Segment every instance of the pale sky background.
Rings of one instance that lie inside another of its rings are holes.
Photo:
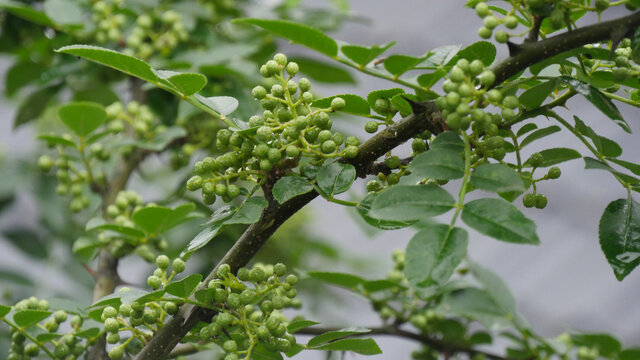
[[[616,280],[599,247],[597,232],[599,218],[609,202],[627,195],[610,174],[597,170],[584,170],[583,160],[575,160],[561,165],[564,175],[558,180],[546,182],[539,189],[550,199],[546,210],[524,209],[524,213],[537,222],[541,245],[536,247],[503,243],[483,236],[471,230],[468,254],[473,260],[497,272],[511,288],[520,310],[538,332],[546,336],[553,337],[564,331],[577,330],[612,332],[627,345],[640,344],[640,331],[637,325],[640,319],[640,270],[636,270],[621,283]],[[438,0],[403,0],[387,1],[351,0],[354,14],[371,20],[371,24],[349,23],[332,37],[356,44],[381,44],[396,40],[398,44],[388,52],[420,55],[437,46],[452,44],[468,45],[479,40],[475,33],[482,23],[473,10],[463,8],[464,1]],[[311,204],[316,220],[312,227],[323,233],[324,237],[363,256],[369,256],[376,264],[375,271],[363,274],[370,278],[383,277],[391,266],[390,250],[404,247],[415,231],[411,229],[384,232],[370,239],[354,221],[352,210],[318,199]],[[570,111],[560,111],[567,120],[575,114],[601,134],[622,144],[624,152],[620,159],[639,162],[640,146],[635,134],[640,132],[640,119],[638,109],[618,104],[634,134],[626,134],[586,101],[575,99],[568,102]],[[352,325],[373,326],[380,325],[367,303],[342,291],[337,291],[346,298],[345,304],[330,309],[329,325]],[[24,127],[15,133],[10,131],[14,108],[0,97],[0,145],[9,155],[32,149],[34,132]],[[394,83],[354,73],[359,82],[355,87],[315,86],[324,95],[349,92],[365,96],[370,90],[395,87]],[[368,359],[406,359],[416,344],[387,337],[378,340],[385,354]],[[583,145],[570,136],[560,133],[530,147],[529,153],[552,144],[575,148],[584,155],[589,155]],[[43,272],[43,267],[34,268],[15,255],[4,259],[6,265]],[[306,352],[299,359],[325,359],[321,352]],[[299,46],[287,46],[291,53],[307,53]],[[0,242],[0,251],[11,254],[17,253]],[[499,46],[498,61],[506,56],[504,46]],[[623,8],[608,15],[613,16],[627,13]],[[7,63],[0,60],[0,73],[4,73]],[[551,123],[541,118],[536,120],[540,126]],[[23,211],[34,211],[26,204]],[[337,269],[326,268],[317,270],[332,271]],[[348,355],[347,359],[364,357]],[[594,22],[592,17],[584,23]],[[522,207],[518,199],[516,205]]]

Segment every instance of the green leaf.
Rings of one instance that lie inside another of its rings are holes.
[[[608,171],[618,177],[625,182],[629,184],[636,184],[640,183],[640,179],[617,171],[614,169],[607,163],[603,161],[589,157],[584,157],[585,165],[585,169],[598,169]]]
[[[560,131],[562,129],[558,126],[555,125],[539,129],[534,131],[525,138],[520,144],[521,148],[529,144],[534,141],[550,135]]]
[[[605,137],[598,135],[592,128],[588,126],[578,117],[574,115],[575,129],[581,134],[589,138],[600,154],[610,157],[616,157],[622,155],[622,148],[615,142]]]
[[[286,176],[281,178],[274,184],[273,188],[272,193],[274,197],[278,203],[282,204],[291,199],[299,195],[305,194],[313,190],[313,184],[304,178],[296,176]]]
[[[194,94],[201,90],[207,83],[207,79],[204,75],[196,73],[180,73],[172,71],[157,70],[153,72],[159,77],[169,82],[181,95],[189,96]]]
[[[17,16],[37,24],[51,27],[55,27],[54,23],[45,13],[38,11],[30,4],[25,4],[20,2],[9,0],[0,0],[0,9],[5,9],[9,12]]]
[[[234,111],[238,108],[239,104],[238,100],[232,97],[228,96],[204,97],[198,94],[195,94],[194,97],[196,99],[206,106],[218,113],[224,116],[228,115]]]
[[[608,160],[613,162],[629,170],[633,173],[637,175],[640,175],[640,165],[622,160],[613,158],[608,158]]]
[[[401,54],[396,54],[388,57],[384,60],[383,64],[385,69],[390,73],[395,76],[399,76],[408,71],[425,59],[425,57],[417,57]]]
[[[348,190],[355,179],[356,175],[356,169],[351,165],[337,162],[333,162],[322,167],[319,171],[316,179],[318,186],[322,192],[331,197],[344,192]]]
[[[414,288],[423,288],[435,284],[444,284],[451,276],[456,268],[465,257],[468,243],[468,234],[464,229],[458,228],[450,228],[449,226],[441,224],[434,224],[415,234],[408,243],[406,250],[405,273],[410,285]]]
[[[375,227],[385,230],[391,230],[403,228],[412,225],[416,221],[391,221],[378,219],[370,216],[369,213],[374,200],[378,197],[379,193],[372,192],[368,194],[360,201],[356,207],[356,209],[366,223]]]
[[[433,86],[442,78],[447,74],[447,70],[445,69],[437,69],[436,71],[429,73],[422,74],[417,77],[417,80],[420,85],[424,87],[429,88]]]
[[[163,132],[157,133],[150,139],[145,141],[135,141],[130,144],[133,145],[141,149],[158,152],[164,150],[170,144],[175,140],[185,137],[187,133],[186,129],[180,126],[173,126],[166,128]]]
[[[539,240],[536,234],[536,224],[531,220],[526,217],[514,206],[502,199],[495,199],[486,198],[471,201],[465,204],[462,214],[462,219],[467,225],[481,233],[499,240],[507,242],[525,244],[539,244]]]
[[[344,108],[338,111],[349,113],[360,116],[369,116],[370,112],[369,105],[366,100],[361,97],[357,95],[351,94],[344,94],[318,99],[312,102],[312,106],[319,108],[329,108],[332,100],[336,97],[340,97],[344,99],[346,104]]]
[[[287,327],[287,331],[291,334],[295,333],[300,330],[319,324],[319,323],[314,321],[308,320],[295,320],[290,323]]]
[[[216,210],[208,222],[206,223],[207,227],[204,229],[191,240],[184,251],[179,255],[182,257],[188,256],[197,250],[203,247],[211,241],[219,232],[224,226],[226,221],[236,213],[237,209],[236,207],[226,206]]]
[[[380,280],[373,280],[364,282],[362,285],[363,288],[370,293],[382,291],[390,289],[406,288],[405,286],[397,282],[389,280],[384,279]]]
[[[525,134],[536,129],[537,129],[537,125],[534,123],[528,123],[524,125],[519,129],[518,130],[516,134],[517,137],[520,137]]]
[[[12,308],[11,306],[7,306],[7,305],[0,304],[0,318],[2,318],[10,312]]]
[[[464,162],[457,152],[441,148],[439,149],[436,148],[419,154],[412,160],[409,166],[409,170],[414,174],[422,178],[428,178],[448,180],[462,178],[464,175]]]
[[[126,236],[137,238],[141,238],[145,237],[145,233],[135,228],[109,223],[105,220],[99,217],[89,219],[85,227],[85,231],[102,230],[108,230],[113,231]]]
[[[521,192],[526,190],[522,179],[519,174],[507,165],[499,164],[484,164],[477,167],[472,173],[470,178],[470,182],[475,188],[498,193],[516,191],[520,191]]]
[[[14,323],[18,326],[26,328],[32,326],[41,321],[49,317],[53,313],[49,311],[33,310],[22,310],[14,313],[13,318]]]
[[[84,21],[84,10],[76,2],[67,0],[44,0],[43,7],[46,15],[54,22],[59,25],[82,24]]]
[[[267,201],[262,197],[253,197],[246,200],[229,219],[225,221],[225,225],[230,224],[251,224],[256,222],[261,218],[262,212],[268,205]]]
[[[640,264],[640,205],[632,199],[630,193],[627,199],[619,199],[612,202],[607,206],[600,220],[599,227],[599,239],[601,248],[607,260],[612,268],[617,279],[621,281],[634,269]]]
[[[555,90],[557,86],[557,82],[555,80],[551,80],[539,84],[528,89],[522,93],[519,97],[520,103],[524,105],[528,110],[534,109],[540,106],[551,93]]]
[[[310,58],[295,57],[290,60],[298,63],[301,73],[314,80],[327,83],[355,83],[355,80],[349,71],[333,65]]]
[[[77,239],[73,244],[72,251],[83,263],[87,263],[92,260],[101,244],[95,239],[90,237],[82,236]]]
[[[635,360],[640,358],[640,348],[630,348],[622,351],[618,354],[618,359],[621,360]]]
[[[251,18],[235,19],[233,23],[243,23],[252,24],[260,27],[279,36],[290,40],[295,43],[303,45],[333,58],[337,56],[338,48],[336,41],[326,35],[319,30],[305,25],[290,21],[284,20],[271,20]]]
[[[399,111],[401,116],[405,117],[413,113],[413,110],[410,104],[406,99],[409,99],[417,102],[419,100],[417,96],[412,94],[395,94],[391,99],[391,104]]]
[[[566,84],[570,86],[578,93],[584,96],[588,100],[597,108],[606,115],[625,131],[631,134],[631,131],[628,125],[615,105],[612,101],[596,88],[589,84],[576,79],[565,76],[559,78]]]
[[[48,106],[51,101],[60,90],[63,87],[59,84],[41,88],[28,95],[26,99],[21,103],[17,110],[13,125],[14,129],[20,126],[38,118]]]
[[[446,45],[433,49],[428,52],[428,57],[421,63],[415,68],[436,69],[447,64],[451,63],[456,56],[456,54],[460,51],[461,47],[460,45]]]
[[[323,345],[315,347],[313,348],[318,350],[335,351],[349,351],[357,353],[363,355],[372,355],[381,354],[382,352],[374,340],[370,338],[366,339],[343,339],[339,340]]]
[[[550,149],[547,149],[540,152],[543,156],[543,163],[538,167],[548,167],[560,163],[571,160],[576,159],[581,157],[580,153],[575,150],[567,148],[554,148]],[[522,165],[525,167],[531,167],[530,158]]]
[[[374,90],[367,95],[367,101],[370,108],[375,109],[375,104],[376,100],[380,98],[389,99],[398,94],[404,93],[404,90],[397,88],[390,89]]]
[[[31,61],[23,61],[17,62],[8,69],[5,76],[5,94],[9,97],[13,96],[18,90],[40,78],[43,72],[49,69],[45,66]]]
[[[453,65],[459,59],[465,59],[471,62],[472,61],[477,59],[483,62],[486,66],[490,66],[495,59],[497,52],[495,46],[491,43],[487,41],[479,41],[459,51],[454,59],[449,62]]]
[[[487,293],[502,310],[511,314],[516,314],[516,302],[509,288],[495,273],[473,262],[469,262],[468,268],[479,283],[482,284]]]
[[[169,294],[173,295],[180,298],[188,298],[202,280],[202,274],[191,274],[186,277],[178,281],[172,282],[164,287],[164,291]]]
[[[139,59],[109,49],[88,45],[71,45],[57,49],[56,52],[63,53],[85,58],[86,59],[115,69],[127,74],[157,85],[161,81],[153,71],[150,65]]]
[[[307,346],[312,347],[316,347],[320,345],[328,343],[333,341],[339,339],[356,334],[364,334],[369,332],[372,330],[362,327],[355,326],[333,331],[327,332],[316,336],[309,340]]]
[[[634,33],[631,39],[631,48],[632,52],[631,57],[635,63],[640,63],[640,29],[637,28]],[[637,7],[638,6],[640,6],[640,1],[635,0],[631,1],[636,3],[632,4]]]
[[[360,284],[364,283],[365,279],[355,275],[345,273],[331,272],[309,272],[307,275],[311,278],[317,279],[330,284],[344,287],[354,289]]]
[[[353,61],[357,64],[361,66],[365,66],[375,59],[383,53],[389,48],[395,44],[395,42],[391,42],[384,45],[373,45],[368,47],[359,45],[353,45],[347,44],[340,47],[341,52],[347,57]]]
[[[63,105],[58,109],[58,113],[63,123],[77,135],[80,137],[84,137],[90,134],[105,122],[107,118],[106,112],[103,106],[97,103],[85,102],[74,102]]]
[[[8,228],[2,231],[2,236],[10,242],[14,246],[25,254],[33,258],[42,260],[48,257],[49,253],[46,241],[36,232],[26,227],[17,226],[17,227]]]
[[[430,144],[432,150],[439,149],[444,149],[455,152],[461,155],[464,151],[464,142],[456,132],[451,131],[447,131],[438,135]]]
[[[511,322],[506,318],[509,314],[502,309],[492,298],[487,291],[475,288],[465,288],[447,294],[443,300],[443,307],[451,313],[470,318],[478,321],[490,328],[499,328],[508,326]]]
[[[400,221],[404,222],[422,220],[426,218],[444,214],[455,206],[455,201],[451,195],[445,190],[435,185],[395,185],[382,192],[373,202],[369,216],[379,219],[390,221]]]
[[[598,350],[599,355],[607,358],[611,358],[619,353],[622,348],[620,341],[612,336],[607,334],[572,334],[571,338],[574,343],[579,346],[586,346]]]
[[[133,222],[146,232],[150,234],[159,234],[172,228],[189,219],[189,214],[195,209],[195,205],[191,203],[187,203],[179,206],[174,209],[160,206],[147,206],[138,210],[133,213],[132,218]]]

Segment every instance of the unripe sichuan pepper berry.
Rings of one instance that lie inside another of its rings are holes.
[[[530,193],[523,195],[523,205],[528,208],[535,206],[536,202],[536,195],[531,193]]]
[[[535,207],[539,209],[542,209],[546,207],[547,205],[547,197],[541,194],[537,194],[535,197]]]
[[[560,168],[554,166],[549,169],[547,176],[550,179],[556,179],[560,177],[561,176],[561,172]]]

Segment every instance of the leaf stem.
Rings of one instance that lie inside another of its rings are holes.
[[[453,229],[458,217],[464,206],[464,199],[466,194],[466,190],[470,175],[471,175],[471,148],[469,138],[467,134],[463,130],[462,135],[464,146],[464,175],[460,189],[458,199],[458,201],[455,205],[456,210],[448,228]]]

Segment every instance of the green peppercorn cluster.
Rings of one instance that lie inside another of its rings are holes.
[[[104,323],[104,329],[107,334],[106,339],[108,344],[119,344],[109,350],[109,355],[112,360],[122,359],[127,353],[134,354],[140,350],[147,338],[164,325],[167,316],[175,315],[179,306],[183,304],[183,299],[178,298],[164,299],[144,301],[140,299],[134,301],[129,304],[121,303],[116,306],[107,306],[102,309],[101,318]],[[184,260],[177,258],[171,262],[166,255],[160,255],[155,260],[157,268],[147,280],[148,285],[155,290],[163,287],[170,283],[176,275],[183,272],[186,267]],[[125,287],[120,293],[128,291]],[[171,264],[171,272],[167,271]]]
[[[639,58],[633,56],[633,52],[631,48],[631,40],[625,37],[620,43],[618,47],[615,51],[615,59],[614,63],[615,65],[612,72],[612,79],[617,82],[623,82],[630,78],[637,78],[640,74],[640,67],[638,64]],[[633,58],[634,64],[629,60]]]
[[[346,105],[344,99],[335,96],[327,108],[318,108],[311,106],[315,96],[310,92],[311,84],[307,78],[300,78],[297,83],[293,79],[299,70],[297,63],[288,61],[284,54],[276,54],[273,59],[261,66],[260,73],[272,82],[269,92],[264,86],[256,86],[252,91],[252,95],[260,101],[264,110],[262,114],[253,116],[248,121],[249,129],[240,131],[221,129],[216,133],[216,147],[225,153],[217,157],[207,157],[195,163],[194,168],[195,175],[187,181],[187,190],[194,191],[201,189],[203,200],[206,204],[213,204],[219,196],[224,201],[229,201],[242,194],[243,189],[234,183],[239,180],[251,181],[259,183],[272,171],[286,172],[298,166],[302,158],[307,158],[311,163],[318,165],[328,158],[341,157],[354,158],[358,153],[359,140],[354,137],[346,137],[341,133],[331,131],[332,121],[329,114],[334,111],[342,109]]]
[[[109,153],[101,143],[94,143],[86,148],[77,146],[73,149],[80,153],[80,158],[75,151],[69,151],[69,147],[65,147],[61,145],[57,145],[58,157],[54,160],[50,155],[44,155],[40,156],[37,162],[39,169],[44,172],[50,172],[55,166],[58,183],[55,192],[61,196],[70,196],[69,209],[73,212],[79,212],[86,208],[91,204],[88,195],[90,185],[103,184],[105,180],[105,176],[103,172],[99,171],[90,171],[93,165],[107,161],[110,157]],[[63,134],[61,138],[74,143],[74,137],[70,134]]]
[[[473,164],[480,159],[493,158],[500,160],[505,156],[504,142],[498,134],[499,128],[503,121],[509,122],[517,118],[516,110],[520,107],[518,97],[511,95],[503,96],[502,92],[496,89],[486,90],[495,80],[495,75],[479,60],[474,60],[470,62],[465,59],[460,59],[452,69],[448,77],[443,84],[443,89],[447,94],[436,99],[435,104],[441,111],[446,124],[449,129],[466,131],[471,127],[475,147]],[[501,109],[501,114],[486,112],[489,104]]]
[[[393,123],[393,117],[398,113],[398,109],[394,106],[389,97],[381,97],[376,99],[374,103],[373,110],[377,113],[382,116],[382,118],[369,121],[365,123],[364,130],[368,133],[372,134],[377,132],[381,126],[387,126]]]
[[[169,55],[180,43],[187,40],[188,34],[180,14],[173,10],[158,10],[138,16],[131,27],[132,20],[127,19],[127,10],[122,7],[123,0],[99,0],[92,5],[92,21],[97,25],[94,36],[97,42],[102,43],[108,42],[125,43],[124,53],[146,60],[157,52],[164,56]]]
[[[377,176],[377,180],[375,179],[369,181],[366,186],[367,192],[377,192],[389,186],[397,184],[402,176],[410,174],[406,166],[398,156],[388,154],[385,158],[384,163],[390,171],[389,173],[380,172]],[[424,132],[421,136],[427,136]]]
[[[151,263],[156,257],[156,251],[164,251],[168,246],[167,241],[160,236],[156,236],[144,238],[128,237],[124,236],[120,233],[107,230],[99,230],[98,241],[101,246],[108,247],[113,256],[118,257],[122,257],[133,252]],[[135,212],[145,207],[155,205],[152,203],[143,204],[141,196],[135,192],[130,190],[126,190],[118,193],[113,204],[107,207],[107,215],[111,222],[116,225],[128,228],[137,228],[136,224],[130,219]]]
[[[497,16],[496,12],[492,11],[485,2],[479,2],[475,7],[476,14],[483,19],[483,26],[478,31],[479,36],[484,39],[489,39],[493,35],[496,41],[500,43],[506,43],[509,39],[511,35],[504,30],[493,31],[501,25],[503,25],[508,29],[513,30],[518,26],[519,22],[518,18],[516,16],[517,7],[513,9],[501,18]]]
[[[158,52],[163,56],[169,55],[180,43],[188,40],[188,33],[182,20],[181,16],[177,11],[169,10],[158,14],[142,14],[136,20],[136,25],[132,28],[130,33],[126,38],[126,47],[124,52],[142,59],[148,59],[154,52]]]
[[[118,344],[109,351],[109,355],[112,360],[122,359],[126,353],[135,354],[141,349],[147,337],[163,326],[167,316],[173,315],[178,311],[178,307],[183,304],[183,300],[179,298],[173,299],[151,300],[145,302],[140,299],[134,301],[129,304],[121,303],[117,306],[107,306],[102,309],[101,318],[104,324],[104,329],[106,333],[106,341],[111,344]],[[165,255],[161,255],[154,259],[157,267],[152,276],[148,277],[147,282],[151,288],[156,289],[162,288],[171,282],[177,274],[184,272],[186,265],[182,258],[177,258],[172,261]],[[120,293],[128,291],[125,287]],[[171,264],[171,272],[167,271]]]
[[[537,183],[541,181],[557,179],[561,176],[561,169],[555,166],[551,167],[544,176],[536,179],[533,175],[536,169],[544,163],[544,155],[538,152],[531,155],[530,159],[528,160],[533,168],[529,176],[529,180],[531,181],[533,191],[524,195],[522,199],[523,205],[528,208],[534,208],[542,209],[547,206],[548,200],[546,196],[538,193],[537,190]]]
[[[107,306],[102,309],[101,318],[104,324],[104,329],[106,333],[106,339],[107,343],[116,345],[109,350],[109,356],[111,360],[118,360],[123,358],[127,354],[135,354],[141,349],[149,336],[162,327],[167,316],[174,315],[177,311],[180,299],[173,301],[151,301],[147,302],[139,301],[134,301],[129,304],[125,303],[121,303],[115,306]],[[124,288],[119,293],[124,294],[130,289]]]
[[[120,7],[124,0],[101,0],[95,2],[92,7],[92,20],[97,26],[95,32],[95,40],[100,43],[111,42],[118,42],[122,36],[122,29],[126,21],[126,17]]]
[[[608,8],[613,4],[608,0],[595,0],[591,8],[588,1],[586,4],[573,4],[569,2],[560,0],[524,0],[526,1],[511,2],[512,6],[510,10],[505,10],[497,11],[493,9],[485,2],[480,2],[475,5],[476,14],[483,19],[483,25],[478,31],[478,35],[484,39],[489,39],[493,36],[496,41],[500,43],[506,43],[512,36],[522,36],[528,33],[527,31],[514,33],[510,33],[507,31],[516,29],[519,24],[533,26],[529,21],[518,17],[529,18],[528,14],[534,16],[548,19],[548,25],[553,31],[564,27],[573,22],[571,16],[572,12],[581,11],[592,11],[600,13]],[[636,6],[627,2],[617,2],[616,5],[625,4],[629,9],[633,10]],[[507,30],[495,30],[503,24]]]
[[[10,321],[6,322],[10,325],[11,345],[6,360],[27,360],[40,357],[44,353],[50,358],[71,360],[78,359],[84,352],[91,341],[78,336],[83,324],[83,318],[79,315],[69,313],[63,310],[57,310],[36,326],[52,337],[35,336],[24,328],[16,326]],[[17,314],[23,311],[50,311],[50,305],[47,300],[31,297],[27,299],[21,300],[14,305],[12,310]],[[67,329],[67,333],[57,333],[62,326]]]
[[[108,118],[108,129],[114,133],[120,133],[128,126],[135,130],[137,137],[144,139],[150,139],[156,135],[166,130],[166,127],[159,122],[154,116],[150,108],[146,105],[142,105],[135,101],[131,101],[125,106],[120,102],[116,102],[106,107],[106,111]]]
[[[280,263],[272,266],[257,264],[251,269],[245,268],[239,269],[236,275],[232,274],[228,265],[221,265],[217,271],[217,278],[208,283],[208,289],[213,292],[213,301],[211,305],[217,312],[209,324],[197,328],[192,331],[203,341],[211,341],[219,345],[227,353],[224,360],[249,359],[255,346],[261,342],[267,351],[284,352],[290,351],[296,343],[295,337],[287,331],[287,321],[280,311],[289,307],[300,307],[299,299],[295,299],[296,291],[294,287],[299,279],[293,274],[287,275],[287,267]]]

